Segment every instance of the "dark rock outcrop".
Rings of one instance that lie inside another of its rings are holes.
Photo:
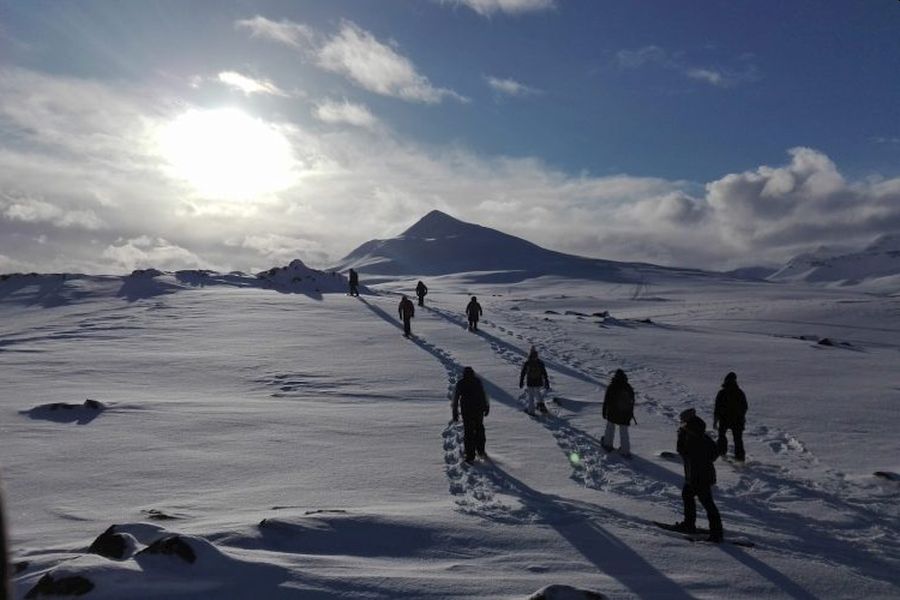
[[[25,596],[26,599],[40,598],[47,596],[81,596],[93,590],[95,586],[91,581],[84,577],[79,575],[63,577],[57,579],[48,573],[43,576],[37,583]]]
[[[98,555],[117,560],[122,560],[127,557],[129,546],[129,539],[124,534],[115,532],[115,525],[111,525],[108,529],[98,536],[91,545],[87,551]]]
[[[177,535],[167,536],[155,541],[151,545],[137,553],[138,555],[151,554],[174,555],[188,563],[193,564],[196,560],[196,554],[190,546],[184,539]]]

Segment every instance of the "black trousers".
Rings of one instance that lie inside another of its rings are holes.
[[[403,319],[404,329],[405,335],[410,335],[411,331],[411,317],[406,317],[406,315]]]
[[[483,423],[483,417],[467,418],[463,416],[464,436],[464,451],[466,460],[474,460],[476,453],[481,455],[485,454],[485,446],[486,442],[485,431]]]
[[[745,451],[742,437],[743,427],[739,425],[729,426],[720,424],[718,428],[718,436],[717,443],[719,454],[724,456],[727,452],[728,446],[728,441],[725,433],[730,429],[732,433],[734,444],[734,456],[736,460],[743,461],[745,458]]]
[[[722,533],[723,528],[720,514],[713,500],[711,486],[695,487],[688,483],[685,483],[682,490],[682,496],[684,508],[684,523],[689,526],[695,526],[696,522],[696,504],[695,497],[698,499],[706,511],[709,523],[709,528],[711,533]]]
[[[424,295],[422,296],[418,296],[418,305],[421,307],[425,306],[424,305]]]
[[[469,318],[468,321],[468,329],[472,331],[477,330],[478,319],[476,318]]]

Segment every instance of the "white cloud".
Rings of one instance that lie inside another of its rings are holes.
[[[510,14],[517,14],[547,10],[555,8],[555,0],[440,0],[445,4],[464,5],[483,16],[488,16],[500,12]]]
[[[451,90],[433,86],[426,76],[419,73],[411,60],[401,54],[391,45],[380,42],[373,34],[348,21],[342,22],[338,32],[331,37],[321,36],[305,25],[283,21],[277,24],[258,15],[253,19],[238,22],[236,26],[250,29],[254,36],[266,37],[299,49],[321,69],[341,75],[362,88],[377,94],[413,102],[436,104],[447,98],[466,103],[468,99]]]
[[[156,268],[163,270],[174,270],[188,268],[205,268],[210,264],[188,250],[171,243],[162,238],[154,238],[146,235],[127,240],[120,240],[115,244],[107,246],[102,253],[102,257],[110,261],[115,269],[128,272],[135,269]]]
[[[671,53],[658,46],[649,45],[635,50],[621,50],[616,53],[616,62],[621,69],[638,69],[651,65],[679,73],[687,78],[717,87],[726,88],[749,82],[757,81],[760,77],[758,69],[749,61],[753,58],[745,53],[737,58],[738,68],[716,67],[703,67],[690,64],[686,61],[682,53]]]
[[[341,123],[346,123],[355,126],[369,129],[373,129],[379,125],[378,119],[371,113],[367,107],[361,104],[352,103],[345,99],[342,101],[335,101],[327,99],[316,106],[314,110],[314,115],[321,121],[334,124]]]
[[[239,90],[248,95],[256,93],[260,93],[278,96],[288,96],[288,94],[281,90],[274,84],[270,81],[251,78],[233,71],[219,72],[217,80],[229,86]]]
[[[313,29],[303,24],[296,23],[286,20],[276,22],[258,15],[253,18],[244,20],[240,20],[235,23],[236,28],[249,30],[252,37],[258,37],[265,38],[300,49],[311,48],[316,38],[316,34]]]
[[[498,93],[510,96],[525,96],[540,93],[538,89],[531,87],[509,78],[499,78],[491,76],[485,76],[485,80],[494,91]]]
[[[104,225],[103,221],[91,210],[73,210],[65,209],[46,201],[29,197],[14,198],[0,191],[0,214],[8,220],[29,223],[48,223],[60,228],[80,228],[90,230],[101,229]]]

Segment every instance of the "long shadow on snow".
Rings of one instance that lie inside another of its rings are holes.
[[[722,551],[728,554],[769,581],[787,595],[797,600],[817,600],[819,598],[786,576],[769,565],[732,545],[725,544],[720,547]]]
[[[549,369],[590,384],[605,387],[606,384],[556,361],[548,360],[544,357],[545,364]],[[473,333],[479,336],[497,347],[520,356],[527,359],[528,352],[510,343],[480,329]],[[454,317],[446,311],[433,307],[426,307],[424,308],[430,311],[442,318],[453,324],[463,328],[467,327],[467,323],[460,317]]]
[[[514,492],[526,508],[538,515],[600,571],[614,578],[640,597],[662,596],[674,599],[689,599],[694,597],[674,581],[658,570],[621,540],[584,515],[579,515],[576,519],[566,518],[560,519],[560,515],[572,515],[572,505],[557,496],[546,494],[532,488],[513,476],[495,463],[487,472],[496,482],[497,486]]]

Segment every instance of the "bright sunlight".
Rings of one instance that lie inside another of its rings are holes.
[[[212,110],[191,110],[181,115],[163,128],[159,141],[162,154],[170,164],[172,175],[187,181],[201,195],[213,198],[230,199],[248,199],[287,188],[294,180],[294,161],[289,143],[285,137],[273,127],[236,109],[228,108]]]

